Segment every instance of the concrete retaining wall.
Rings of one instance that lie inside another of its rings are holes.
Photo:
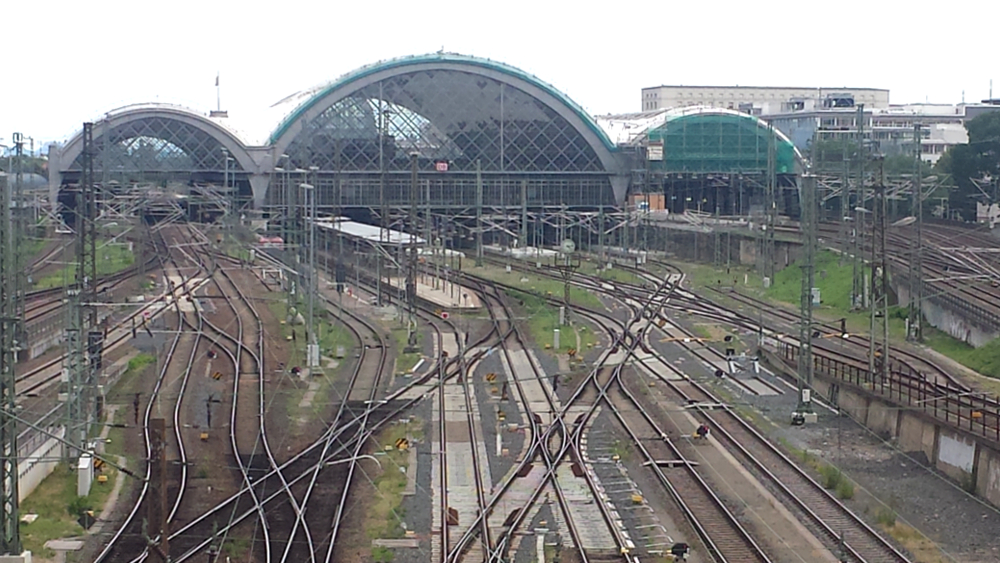
[[[18,491],[19,501],[23,501],[47,476],[53,472],[60,462],[62,455],[62,443],[53,437],[44,442],[32,453],[18,463]],[[61,438],[65,436],[65,428],[61,428],[53,433]]]
[[[961,340],[975,347],[979,347],[1000,336],[996,330],[991,329],[983,323],[976,323],[961,312],[952,309],[932,298],[923,300],[921,310],[927,323],[957,339]],[[904,304],[909,302],[908,284],[903,280],[896,281],[894,276],[894,283],[900,302]]]
[[[927,323],[977,348],[1000,336],[1000,328],[993,327],[988,323],[977,322],[964,312],[937,299],[924,299],[922,311]],[[652,235],[648,237],[651,249],[661,249],[683,260],[711,264],[715,261],[716,235],[710,232],[697,232],[651,226]],[[724,232],[718,236],[721,259],[724,265],[727,254],[726,245],[731,245],[727,257],[744,266],[755,266],[759,261],[760,239],[743,231],[736,231],[727,236]],[[775,240],[775,270],[779,271],[794,262],[801,254],[801,243],[784,240]],[[893,271],[890,279],[892,291],[898,296],[898,303],[906,304],[909,300],[905,272]]]
[[[855,420],[887,440],[896,440],[900,451],[911,453],[923,453],[934,467],[952,479],[964,489],[983,498],[995,506],[1000,507],[1000,444],[954,427],[925,413],[908,410],[906,406],[859,389],[817,371],[813,387],[817,395],[838,406]],[[761,357],[778,372],[793,376],[794,370],[771,351],[761,350]]]

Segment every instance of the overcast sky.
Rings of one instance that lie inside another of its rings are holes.
[[[998,42],[990,28],[1000,15],[1000,3],[991,0],[930,3],[874,0],[738,2],[733,0],[705,0],[625,2],[514,0],[488,2],[433,0],[428,2],[171,0],[154,2],[106,0],[46,0],[41,2],[3,2],[5,65],[0,93],[0,141],[8,145],[15,130],[41,141],[67,139],[86,121],[98,119],[105,111],[132,103],[151,101],[177,103],[205,111],[216,106],[215,76],[220,71],[222,104],[232,117],[270,105],[291,93],[333,79],[364,64],[382,59],[441,50],[495,59],[532,73],[563,91],[592,114],[641,110],[640,88],[660,84],[888,87],[891,103],[924,102],[954,103],[986,99]]]

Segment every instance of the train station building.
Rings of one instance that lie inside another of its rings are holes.
[[[439,53],[388,60],[362,67],[327,84],[291,95],[252,116],[230,116],[224,111],[203,112],[165,104],[141,104],[108,111],[91,129],[87,139],[82,133],[50,151],[50,201],[57,202],[60,190],[78,184],[87,165],[99,183],[122,186],[139,182],[217,188],[224,200],[234,194],[241,207],[266,216],[273,210],[296,204],[300,184],[315,185],[317,206],[326,211],[367,211],[372,215],[409,205],[414,199],[431,208],[469,214],[475,209],[588,210],[622,207],[628,193],[663,194],[664,206],[674,211],[698,209],[743,215],[760,202],[768,181],[794,199],[802,159],[787,138],[756,117],[728,109],[697,107],[594,118],[555,87],[521,70],[496,61],[447,53]]]

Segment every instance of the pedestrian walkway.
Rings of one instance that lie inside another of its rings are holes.
[[[94,535],[99,534],[108,523],[121,491],[123,484],[125,480],[119,470],[118,474],[111,492],[105,502],[101,510],[99,517],[95,523],[87,532],[90,535]],[[110,405],[106,407],[106,421],[100,435],[101,440],[106,443],[107,437],[112,426],[118,405]],[[120,467],[124,467],[126,462],[125,458],[121,456],[117,456],[115,461]]]

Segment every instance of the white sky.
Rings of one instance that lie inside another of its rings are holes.
[[[987,30],[1000,14],[1000,2],[957,0],[939,3],[872,0],[738,2],[734,0],[705,0],[625,2],[510,0],[487,2],[444,0],[418,1],[284,0],[265,2],[222,0],[90,0],[47,0],[3,3],[5,62],[0,89],[0,141],[8,145],[15,130],[41,141],[64,139],[106,111],[126,104],[150,101],[177,103],[201,110],[215,109],[215,72],[221,72],[222,104],[232,118],[267,106],[296,91],[331,80],[362,65],[382,59],[444,50],[498,60],[530,72],[559,88],[592,114],[639,111],[641,87],[663,84],[888,87],[891,103],[924,102],[954,103],[986,99],[998,40]]]

